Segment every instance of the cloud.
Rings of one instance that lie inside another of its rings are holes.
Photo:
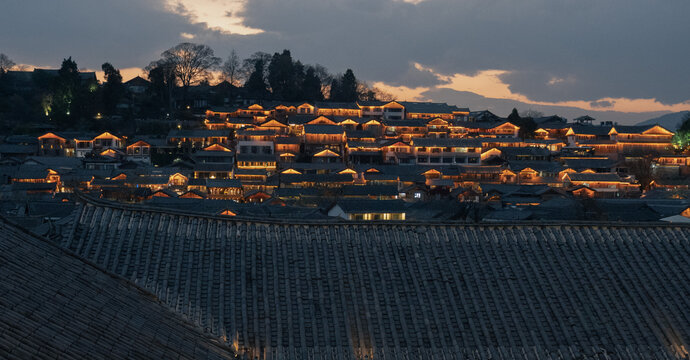
[[[462,91],[458,91],[446,88],[439,88],[420,93],[422,97],[435,99],[437,101],[445,102],[462,106],[465,104],[473,104],[470,110],[479,110],[487,109],[500,116],[507,116],[513,108],[523,111],[529,109],[542,112],[546,115],[556,114],[571,119],[587,114],[593,117],[599,121],[612,121],[630,125],[666,114],[669,111],[655,111],[633,112],[606,110],[586,110],[576,106],[558,105],[538,105],[515,100],[486,97],[470,92]]]
[[[253,0],[247,3],[243,14],[246,25],[272,33],[282,46],[332,67],[351,67],[368,80],[410,87],[425,86],[423,78],[417,83],[399,80],[409,71],[408,63],[420,63],[446,74],[472,74],[489,69],[507,71],[502,78],[513,93],[522,94],[537,101],[553,102],[566,101],[596,101],[603,98],[654,98],[662,104],[675,104],[690,99],[690,73],[686,69],[686,59],[690,57],[690,48],[686,46],[687,20],[685,14],[690,13],[690,1],[672,0],[660,7],[655,3],[642,0],[578,1],[528,0],[517,2],[510,0],[426,0],[413,6],[399,1],[381,0],[328,0],[317,2],[294,0]],[[268,37],[259,39],[268,45],[274,42]]]
[[[610,108],[614,106],[615,102],[616,101],[608,101],[603,100],[599,101],[596,101],[590,102],[590,107],[593,108]]]
[[[243,58],[256,51],[272,52],[290,48],[294,57],[306,63],[321,63],[335,73],[351,68],[359,79],[396,88],[411,97],[433,99],[434,90],[449,89],[474,92],[488,98],[499,98],[533,104],[565,104],[589,110],[600,109],[610,101],[608,108],[623,111],[672,111],[690,108],[690,74],[687,70],[690,47],[686,46],[687,20],[690,4],[687,0],[667,0],[663,6],[644,0],[523,0],[436,0],[414,1],[374,0],[197,0],[123,0],[113,1],[65,0],[48,2],[40,0],[8,0],[3,5],[0,21],[9,31],[0,32],[0,48],[17,62],[56,67],[64,57],[73,56],[81,67],[98,68],[106,60],[121,68],[142,67],[158,57],[162,51],[191,36],[194,41],[212,46],[222,58],[235,49]]]
[[[442,90],[450,90],[461,93],[472,93],[487,98],[513,101],[528,107],[535,105],[554,107],[577,108],[586,111],[597,111],[604,108],[617,112],[633,113],[674,111],[681,111],[690,108],[690,104],[686,102],[674,104],[665,104],[653,98],[646,99],[642,98],[635,99],[621,98],[604,98],[593,101],[574,100],[560,101],[541,101],[533,99],[524,94],[514,92],[511,86],[503,80],[511,75],[510,71],[500,70],[483,70],[473,74],[442,74],[431,68],[415,63],[415,68],[438,78],[439,83],[432,86],[423,86],[415,87],[391,85],[384,82],[378,82],[374,85],[396,96],[404,99],[440,101],[432,96]],[[482,102],[476,103],[464,103],[459,99],[450,102],[463,106],[468,106],[473,109],[486,104]],[[564,79],[555,83],[556,86],[573,80]]]
[[[204,26],[192,24],[184,17],[165,10],[158,0],[143,1],[129,0],[107,1],[77,0],[44,1],[40,0],[10,0],[3,2],[3,8],[0,12],[0,23],[6,31],[0,31],[0,50],[19,63],[35,64],[44,67],[58,67],[63,58],[72,56],[80,67],[99,69],[103,62],[110,62],[118,68],[141,67],[160,56],[161,52],[179,42],[181,33],[198,34],[208,31]]]
[[[245,0],[166,0],[166,8],[170,11],[186,17],[193,23],[200,23],[211,29],[217,30],[227,34],[252,35],[261,33],[263,30],[246,26],[243,22],[244,20],[241,15],[245,5]]]

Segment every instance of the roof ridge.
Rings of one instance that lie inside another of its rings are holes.
[[[129,211],[134,211],[156,213],[179,216],[185,216],[220,220],[228,222],[244,222],[260,224],[307,225],[373,225],[385,227],[406,226],[444,226],[486,228],[542,226],[561,227],[581,227],[642,228],[673,228],[677,227],[690,228],[690,224],[659,222],[625,222],[603,221],[567,221],[559,220],[547,221],[543,220],[535,221],[506,222],[496,223],[473,223],[447,220],[437,221],[430,220],[424,221],[365,221],[352,221],[340,220],[335,218],[327,220],[311,219],[303,219],[299,220],[291,219],[287,220],[279,219],[261,219],[253,217],[237,216],[230,218],[224,216],[205,213],[156,207],[136,204],[137,205],[119,203],[100,199],[96,199],[79,191],[74,192],[80,200],[91,205]]]
[[[191,328],[195,329],[199,335],[213,341],[220,347],[229,352],[229,354],[235,354],[234,350],[218,337],[206,331],[198,324],[188,317],[176,311],[163,301],[155,294],[137,283],[118,274],[111,272],[92,261],[82,257],[44,237],[30,230],[23,227],[0,214],[0,223],[14,233],[18,233],[23,237],[29,237],[56,250],[60,253],[83,263],[97,271],[122,284],[129,289],[133,289],[142,295],[150,298],[173,314]],[[84,207],[79,205],[75,211],[81,212]],[[75,225],[80,220],[75,215]]]

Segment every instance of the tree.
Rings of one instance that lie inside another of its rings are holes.
[[[690,148],[690,113],[687,113],[684,117],[680,125],[674,135],[672,139],[672,144],[675,149],[679,152],[683,152]]]
[[[340,82],[340,93],[341,101],[346,102],[354,102],[358,100],[358,94],[357,87],[358,85],[356,77],[351,69],[347,69]]]
[[[214,52],[208,45],[189,43],[181,43],[162,53],[162,58],[166,63],[173,64],[175,75],[182,85],[183,91],[183,99],[186,104],[188,88],[194,83],[208,77],[211,70],[215,69],[220,64],[221,59],[214,56]]]
[[[263,59],[256,59],[254,62],[254,68],[253,72],[249,75],[248,79],[244,85],[244,87],[250,96],[253,96],[262,99],[266,98],[269,94],[266,83],[264,79],[264,69],[265,67]]]
[[[508,121],[516,125],[521,121],[521,118],[516,108],[513,108],[512,111],[507,118]]]
[[[523,139],[532,138],[534,137],[534,133],[537,128],[536,122],[530,117],[521,117],[518,113],[517,109],[515,107],[511,113],[508,117],[507,120],[511,123],[519,127],[520,127],[518,136]]]
[[[257,61],[261,61],[262,66],[261,73],[264,80],[267,76],[267,66],[270,62],[272,58],[270,54],[263,52],[254,52],[250,57],[243,60],[240,70],[241,77],[245,79],[245,84],[251,75],[255,70]]]
[[[381,101],[385,101],[387,102],[392,101],[395,99],[394,95],[376,87],[373,87],[373,92],[376,100]]]
[[[16,65],[8,56],[2,53],[0,53],[0,75],[2,75],[11,69]]]
[[[337,78],[333,78],[330,85],[329,90],[329,100],[332,101],[341,101],[342,95],[341,96],[340,84],[339,80]]]
[[[79,90],[80,80],[79,72],[76,62],[70,57],[63,60],[61,67],[58,71],[58,76],[55,80],[54,85],[52,105],[52,116],[59,126],[64,127],[73,127],[76,123],[75,119],[77,116],[74,112],[78,106],[75,104]]]
[[[322,97],[326,97],[326,94],[330,94],[330,89],[333,77],[328,71],[325,67],[319,64],[313,66],[315,76],[319,78],[321,85],[321,89]]]
[[[358,100],[367,101],[392,101],[394,98],[394,96],[378,88],[374,87],[370,87],[364,82],[360,82],[357,88],[358,96]]]
[[[151,89],[153,97],[160,108],[168,107],[168,114],[173,114],[172,97],[176,82],[175,64],[169,62],[166,60],[162,59],[151,63],[144,69],[147,73],[147,77],[151,83]]]
[[[650,184],[654,180],[654,176],[652,167],[653,159],[655,158],[655,154],[647,154],[641,153],[636,156],[630,160],[626,161],[626,165],[630,174],[634,175],[640,186],[643,191],[648,189]]]
[[[319,78],[316,74],[315,67],[309,66],[306,71],[302,85],[302,91],[304,100],[311,101],[323,101],[322,85]]]
[[[287,100],[292,98],[297,90],[296,88],[295,67],[289,50],[283,50],[283,52],[274,54],[268,66],[268,82],[271,88],[273,95],[279,99]]]
[[[526,111],[525,111],[519,115],[524,118],[533,118],[533,119],[542,117],[545,115],[541,112],[536,110],[530,109]]]
[[[104,71],[106,83],[103,86],[103,101],[105,113],[109,115],[114,114],[118,103],[121,99],[125,92],[125,90],[122,81],[122,77],[119,70],[115,69],[114,66],[107,62],[102,65],[102,70]]]
[[[224,80],[228,81],[231,85],[235,86],[239,86],[241,64],[238,56],[235,50],[233,49],[228,57],[222,65],[221,68],[222,75]]]

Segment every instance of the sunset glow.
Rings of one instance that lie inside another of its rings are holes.
[[[440,80],[441,84],[434,87],[420,87],[412,88],[404,86],[395,86],[380,82],[373,83],[375,86],[395,95],[396,98],[414,101],[430,100],[425,93],[435,89],[449,89],[457,91],[471,92],[488,98],[513,100],[535,105],[552,106],[562,106],[580,108],[585,110],[598,111],[606,110],[631,113],[655,111],[669,111],[673,112],[690,110],[690,103],[664,104],[653,98],[649,99],[634,99],[609,97],[596,100],[595,103],[603,103],[611,106],[592,106],[592,101],[577,101],[548,102],[534,100],[522,94],[513,92],[508,84],[501,79],[501,75],[506,75],[510,71],[492,69],[480,71],[475,75],[469,75],[458,73],[450,75],[441,74],[430,68],[415,62],[415,68],[422,71],[431,73]],[[574,80],[566,78],[552,78],[547,85],[554,85]]]
[[[169,11],[188,17],[192,23],[204,23],[209,28],[229,34],[244,35],[251,35],[263,32],[261,29],[254,29],[243,24],[243,19],[240,15],[245,7],[245,1],[241,0],[167,0],[167,7]]]

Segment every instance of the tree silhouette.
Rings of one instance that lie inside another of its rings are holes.
[[[228,57],[222,65],[221,68],[223,78],[222,79],[227,81],[234,86],[238,86],[240,77],[240,70],[241,66],[239,58],[235,50],[233,49]]]
[[[296,88],[295,67],[289,50],[283,50],[282,54],[276,52],[273,56],[268,67],[268,82],[274,97],[285,100],[293,97],[295,93],[298,89]]]
[[[208,77],[210,71],[218,67],[222,59],[214,56],[214,52],[208,45],[189,43],[181,43],[169,49],[162,53],[162,59],[167,63],[174,65],[174,71],[182,86],[183,90],[183,100],[186,104],[189,85]]]
[[[302,87],[303,96],[304,100],[313,101],[323,101],[322,85],[319,78],[316,74],[316,71],[312,66],[308,67],[303,80]]]
[[[340,101],[349,102],[354,102],[358,100],[358,86],[357,81],[353,72],[351,69],[347,69],[340,82],[340,95],[341,97]]]
[[[269,93],[267,87],[266,83],[264,79],[264,60],[259,58],[254,61],[254,70],[249,76],[248,81],[243,85],[249,95],[262,99],[267,98]]]
[[[115,113],[117,104],[124,94],[125,90],[122,81],[122,77],[119,70],[115,69],[114,66],[106,62],[102,66],[105,76],[105,82],[103,86],[103,101],[105,113],[111,115]]]
[[[0,53],[0,75],[2,75],[11,69],[16,65],[8,56],[2,53]]]

